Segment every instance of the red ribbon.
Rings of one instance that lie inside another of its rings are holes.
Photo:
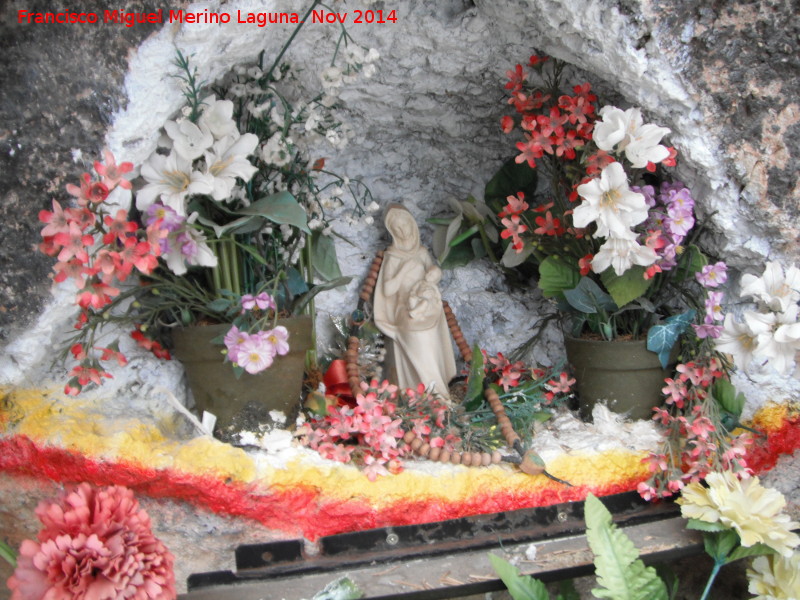
[[[323,382],[326,388],[326,395],[333,395],[339,398],[340,404],[347,404],[351,406],[355,406],[355,399],[352,393],[348,380],[346,366],[346,361],[342,359],[335,359],[330,365],[323,377]]]

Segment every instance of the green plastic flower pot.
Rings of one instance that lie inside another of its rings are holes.
[[[223,358],[224,345],[211,343],[213,339],[225,335],[230,328],[229,324],[187,327],[173,331],[174,353],[184,366],[197,411],[201,416],[204,410],[217,415],[217,428],[226,428],[248,404],[255,402],[266,410],[277,410],[289,414],[300,404],[307,349],[311,349],[312,337],[312,321],[309,315],[285,319],[280,319],[277,324],[286,327],[289,332],[290,352],[283,356],[276,356],[272,365],[262,372],[255,374],[244,373],[237,379],[231,364]]]
[[[594,405],[603,400],[613,412],[624,414],[632,419],[651,419],[653,408],[662,404],[664,397],[661,391],[664,386],[664,378],[669,377],[673,369],[663,369],[656,354],[647,350],[645,340],[624,341],[620,340],[605,341],[565,337],[567,358],[575,373],[580,414],[584,420],[591,421]],[[674,364],[677,352],[673,352],[670,363]]]

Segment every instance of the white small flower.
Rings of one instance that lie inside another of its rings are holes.
[[[319,113],[312,109],[311,109],[305,122],[304,127],[307,132],[314,131],[322,122],[322,117]]]
[[[671,133],[669,129],[652,124],[643,124],[640,108],[631,108],[625,111],[613,106],[605,106],[597,113],[603,118],[595,123],[593,138],[599,149],[606,151],[624,151],[627,158],[635,168],[644,168],[648,162],[658,163],[669,156],[669,152],[665,146],[659,144],[663,136]]]
[[[625,238],[630,237],[632,227],[643,222],[648,217],[648,209],[644,195],[630,190],[624,169],[618,161],[606,166],[601,172],[601,176],[577,187],[578,194],[583,198],[583,202],[573,211],[573,222],[576,227],[583,228],[593,222],[597,222],[597,235],[604,237],[614,237]]]
[[[232,101],[228,100],[217,100],[213,95],[203,99],[204,110],[198,122],[201,128],[204,128],[211,132],[215,139],[219,140],[226,137],[238,137],[240,134],[236,124],[232,117],[234,106]]]
[[[308,227],[313,231],[321,229],[324,227],[324,222],[318,218],[314,218],[309,221],[308,222]]]
[[[328,93],[330,93],[332,89],[341,87],[343,80],[342,72],[337,66],[329,66],[320,73],[320,78],[323,86]]]
[[[367,225],[371,225],[374,223],[374,219],[373,217],[368,215],[364,219],[365,224]]]
[[[362,72],[363,76],[367,79],[369,79],[373,77],[377,71],[376,65],[372,64],[367,64],[363,67]]]
[[[172,140],[174,150],[183,158],[189,161],[192,161],[200,157],[214,142],[214,137],[208,128],[202,125],[199,126],[187,119],[177,123],[173,121],[168,121],[163,125],[166,132]]]
[[[613,267],[616,274],[620,276],[634,265],[647,266],[652,264],[658,259],[654,249],[639,244],[635,239],[625,238],[609,237],[601,247],[592,260],[592,270],[597,273],[605,271],[609,266]]]
[[[366,207],[366,211],[370,213],[375,213],[379,211],[380,210],[380,206],[374,200]]]
[[[364,62],[368,64],[372,63],[376,61],[380,58],[380,54],[378,50],[374,48],[370,48],[364,58]]]
[[[284,138],[279,131],[271,136],[269,140],[262,146],[260,156],[265,163],[281,167],[290,163],[292,159],[292,153],[289,147],[290,139]]]
[[[263,74],[262,70],[257,66],[251,66],[251,67],[247,69],[247,74],[250,78],[255,79],[259,79]]]

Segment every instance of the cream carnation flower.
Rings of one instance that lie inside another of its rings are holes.
[[[755,600],[800,599],[800,553],[794,553],[789,558],[777,556],[759,556],[752,562],[752,569],[747,570],[749,584],[748,591],[752,594],[756,594]]]
[[[792,530],[800,526],[797,522],[791,521],[788,515],[781,513],[786,503],[783,495],[775,489],[762,487],[757,476],[742,481],[733,472],[728,471],[721,473],[711,473],[706,477],[707,488],[697,481],[684,487],[681,498],[676,501],[681,505],[681,512],[684,517],[712,523],[719,523],[736,531],[740,537],[742,546],[749,547],[761,542],[769,546],[782,555],[788,557],[792,555],[793,548],[800,543],[800,538]]]

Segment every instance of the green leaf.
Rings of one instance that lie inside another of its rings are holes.
[[[484,368],[484,361],[483,354],[479,346],[475,344],[472,350],[472,362],[468,379],[468,384],[463,403],[465,410],[469,412],[477,410],[480,406],[483,400],[483,386],[485,377]]]
[[[536,170],[531,168],[525,163],[517,164],[515,158],[511,158],[504,164],[485,186],[484,197],[486,203],[499,202],[498,206],[504,205],[507,197],[521,191],[525,193],[527,198],[533,198],[537,187],[537,175]]]
[[[12,547],[5,542],[0,539],[0,557],[8,562],[12,568],[16,568],[17,563],[16,558],[16,554]]]
[[[317,230],[312,236],[312,242],[311,246],[312,254],[311,260],[315,271],[323,280],[330,281],[342,277],[336,253],[335,242],[331,236],[323,235]]]
[[[574,289],[564,291],[564,295],[568,303],[579,312],[593,314],[597,313],[601,310],[608,312],[616,310],[617,306],[611,297],[606,293],[589,277],[582,277],[578,285]]]
[[[694,318],[696,310],[692,309],[683,313],[672,316],[666,319],[664,323],[651,327],[648,332],[647,345],[647,349],[657,354],[663,369],[667,368],[671,351],[680,336],[686,329]]]
[[[320,284],[314,285],[313,288],[308,291],[297,299],[292,307],[292,314],[299,314],[304,310],[306,306],[315,296],[324,291],[325,291],[348,284],[352,279],[353,277],[345,276]]]
[[[452,240],[448,243],[451,248],[456,246],[469,238],[479,231],[478,225],[473,225],[463,232],[458,235]]]
[[[241,233],[258,229],[263,220],[251,215],[238,218],[226,224],[220,225],[210,219],[202,216],[198,216],[197,221],[206,226],[212,228],[217,238],[222,238],[225,234],[233,232]],[[255,225],[252,224],[255,220]]]
[[[664,582],[667,588],[669,600],[676,600],[679,587],[679,580],[675,572],[667,565],[663,564],[660,564],[655,566],[656,571],[658,575]]]
[[[231,306],[231,300],[224,298],[218,298],[206,304],[206,308],[212,311],[217,312],[224,312],[228,310]]]
[[[617,600],[667,600],[668,596],[665,584],[657,575],[654,568],[645,566],[639,558],[639,554],[632,541],[612,523],[612,516],[599,499],[590,493],[585,502],[586,535],[591,549],[595,555],[595,570],[599,587],[591,591],[596,597]]]
[[[739,543],[740,539],[738,535],[734,530],[728,529],[723,531],[704,533],[704,546],[707,554],[713,559],[718,562],[724,563],[731,552]]]
[[[735,386],[729,380],[721,379],[717,379],[712,387],[712,395],[717,402],[727,411],[732,414],[737,418],[741,416],[745,403],[745,396],[741,393],[737,394]]]
[[[308,227],[306,212],[290,193],[286,191],[282,191],[264,198],[259,199],[248,207],[241,209],[239,213],[245,215],[256,215],[261,216],[277,224],[287,224],[298,228],[307,233],[312,233]]]
[[[494,569],[507,588],[510,594],[514,600],[549,600],[549,594],[544,584],[540,581],[530,576],[521,576],[518,569],[499,556],[489,553],[489,559]]]
[[[727,527],[718,522],[713,522],[713,523],[704,521],[697,519],[691,518],[687,520],[686,528],[706,532],[719,532],[727,530]]]
[[[577,591],[573,579],[559,581],[559,594],[556,600],[580,600],[580,595]]]
[[[601,280],[617,305],[618,307],[622,307],[641,296],[645,293],[651,284],[652,280],[646,280],[644,277],[645,269],[640,266],[634,266],[618,276],[612,267],[607,269],[601,274]]]
[[[451,269],[468,264],[475,258],[475,255],[471,245],[463,244],[450,249],[444,260],[440,262],[441,269]]]
[[[574,268],[562,260],[558,259],[554,256],[550,256],[543,261],[539,266],[539,287],[545,297],[561,296],[565,290],[570,290],[574,288],[579,284],[581,277],[579,271]]]
[[[508,244],[501,259],[502,265],[507,268],[513,268],[522,264],[530,257],[534,249],[532,244],[525,244],[522,251],[518,253],[514,248],[512,244]]]
[[[765,544],[759,543],[749,547],[738,546],[731,554],[729,554],[726,560],[726,564],[747,557],[777,554],[777,551],[773,548]]]
[[[676,270],[676,281],[680,282],[694,276],[694,274],[701,271],[703,267],[707,265],[708,261],[706,257],[696,245],[692,244],[686,248],[682,257]]]

